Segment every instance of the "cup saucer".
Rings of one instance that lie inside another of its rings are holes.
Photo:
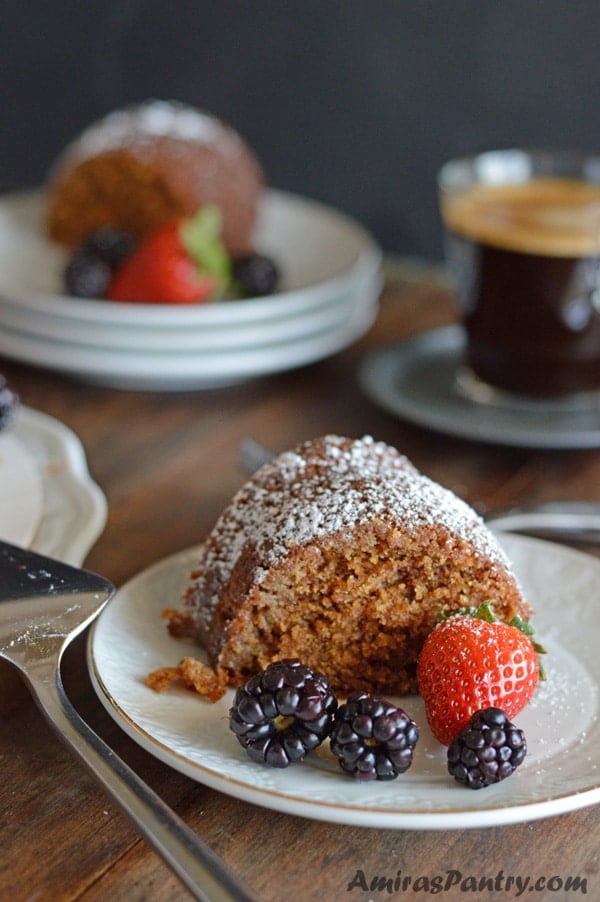
[[[421,333],[401,343],[371,351],[361,362],[358,377],[363,393],[378,405],[401,418],[446,434],[492,444],[545,449],[579,449],[600,447],[600,395],[579,396],[572,404],[563,399],[538,401],[514,399],[504,394],[488,393],[483,396],[465,391],[463,363],[464,335],[461,326],[446,326]]]

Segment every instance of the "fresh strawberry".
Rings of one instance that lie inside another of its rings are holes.
[[[443,745],[448,745],[466,728],[474,712],[490,707],[501,708],[509,719],[521,711],[531,698],[540,677],[540,667],[537,655],[545,650],[530,638],[532,631],[526,622],[517,617],[509,624],[497,620],[486,602],[477,611],[461,612],[441,620],[427,637],[418,660],[417,675],[419,690],[424,700],[427,719],[433,734]]]
[[[109,300],[128,302],[163,302],[185,304],[197,303],[210,297],[217,285],[214,278],[200,275],[194,262],[182,249],[179,237],[177,223],[163,228],[149,236],[115,273],[109,285],[107,296]]]
[[[220,218],[218,212],[211,208],[203,208],[191,219],[176,220],[161,227],[146,238],[115,272],[108,288],[107,297],[111,300],[129,302],[191,304],[208,300],[224,287],[228,277],[229,260],[220,242]]]

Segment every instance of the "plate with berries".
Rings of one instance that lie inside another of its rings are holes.
[[[160,619],[168,599],[178,602],[197,559],[197,548],[181,552],[151,566],[122,587],[103,611],[89,636],[88,663],[91,679],[102,704],[129,736],[160,760],[196,780],[239,799],[279,811],[338,823],[408,829],[444,829],[495,826],[557,815],[600,802],[600,670],[597,611],[600,600],[600,560],[562,546],[526,537],[500,536],[525,593],[534,607],[535,640],[524,623],[498,624],[490,610],[465,611],[438,624],[429,637],[434,647],[421,653],[418,695],[400,698],[377,698],[358,689],[350,698],[336,698],[326,676],[295,660],[278,662],[212,703],[176,684],[161,692],[147,684],[148,675],[174,660],[198,660],[198,646],[170,636]],[[431,668],[431,661],[446,654],[464,665],[444,677]],[[545,679],[540,679],[540,659],[544,661]]]
[[[82,246],[69,252],[47,239],[44,227],[44,194],[39,190],[0,197],[0,350],[4,355],[115,387],[160,389],[213,387],[300,366],[331,355],[359,338],[373,322],[381,289],[381,251],[368,231],[351,218],[316,201],[272,189],[265,192],[256,226],[253,252],[240,259],[229,259],[220,239],[220,220],[217,208],[202,207],[193,216],[167,223],[139,241],[107,226],[86,237]]]

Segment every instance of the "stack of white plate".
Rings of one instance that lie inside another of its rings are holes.
[[[278,292],[267,297],[192,305],[127,304],[67,297],[62,292],[65,251],[45,239],[43,221],[43,193],[31,192],[6,195],[0,200],[0,355],[76,376],[84,381],[120,388],[163,390],[214,388],[301,366],[334,354],[363,336],[376,317],[381,284],[381,252],[370,234],[354,220],[319,203],[282,192],[268,190],[261,208],[255,243],[257,250],[275,259],[282,274]]]

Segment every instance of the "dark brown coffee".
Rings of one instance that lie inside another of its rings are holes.
[[[600,186],[573,179],[543,178],[520,184],[504,185],[478,185],[442,197],[442,212],[449,231],[449,255],[458,272],[458,292],[468,339],[467,364],[482,381],[510,392],[534,396],[554,396],[600,389]]]

